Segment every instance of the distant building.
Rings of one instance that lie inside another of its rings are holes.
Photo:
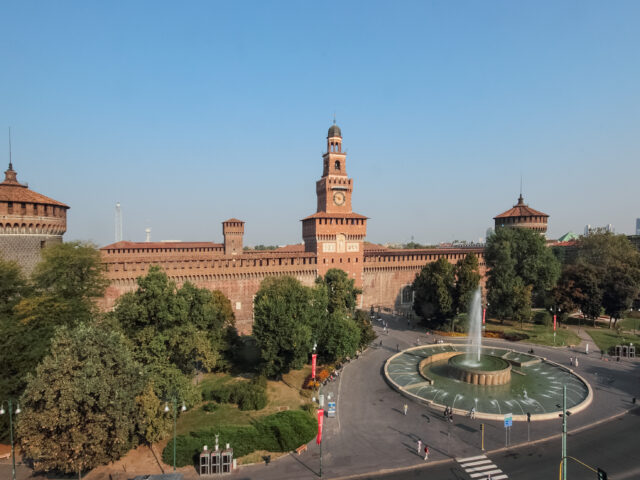
[[[495,225],[496,230],[503,227],[510,228],[524,228],[536,231],[544,235],[547,230],[547,226],[549,215],[534,209],[525,204],[521,193],[516,204],[510,209],[494,217]]]
[[[636,235],[640,235],[640,218],[637,218],[636,221]]]
[[[579,235],[576,234],[572,232],[567,232],[567,233],[560,237],[557,241],[558,242],[566,242],[575,241],[579,239]]]
[[[605,226],[599,227],[593,227],[589,224],[585,226],[584,232],[584,236],[587,236],[596,234],[611,233],[615,233],[615,229],[613,225],[609,224]]]
[[[31,273],[41,257],[41,250],[48,245],[62,242],[62,237],[66,230],[66,217],[69,206],[40,194],[29,189],[27,185],[19,183],[17,179],[17,173],[10,162],[4,181],[0,183],[0,254],[6,260],[16,261],[27,275]]]

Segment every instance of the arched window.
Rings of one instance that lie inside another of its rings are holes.
[[[405,286],[402,291],[402,303],[404,304],[408,304],[412,303],[413,299],[413,291],[411,286]]]
[[[339,170],[338,171],[341,169],[340,162],[341,161],[336,160],[335,163],[335,170]]]

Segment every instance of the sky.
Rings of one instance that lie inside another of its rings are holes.
[[[581,233],[586,225],[613,224],[618,233],[634,233],[635,219],[640,216],[638,184],[640,170],[640,1],[347,1],[341,2],[229,1],[35,2],[2,2],[0,21],[0,128],[0,165],[8,163],[8,126],[12,133],[12,160],[19,179],[37,191],[69,205],[67,240],[89,240],[101,246],[114,242],[115,202],[122,204],[124,240],[144,241],[146,228],[151,228],[151,240],[222,241],[221,222],[234,216],[245,221],[245,245],[301,243],[301,219],[316,211],[315,182],[321,177],[327,130],[336,117],[347,153],[347,173],[354,179],[353,210],[369,217],[367,240],[378,243],[407,242],[433,243],[483,238],[494,217],[516,203],[521,183],[526,204],[550,215],[548,238],[556,238],[569,231]]]

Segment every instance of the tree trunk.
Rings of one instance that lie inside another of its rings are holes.
[[[609,327],[607,328],[611,329],[611,326],[613,317],[611,315],[610,318]]]

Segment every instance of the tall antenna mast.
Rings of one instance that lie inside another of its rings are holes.
[[[122,241],[123,234],[122,221],[122,216],[121,205],[118,201],[116,204],[115,219],[115,242],[119,242]]]

